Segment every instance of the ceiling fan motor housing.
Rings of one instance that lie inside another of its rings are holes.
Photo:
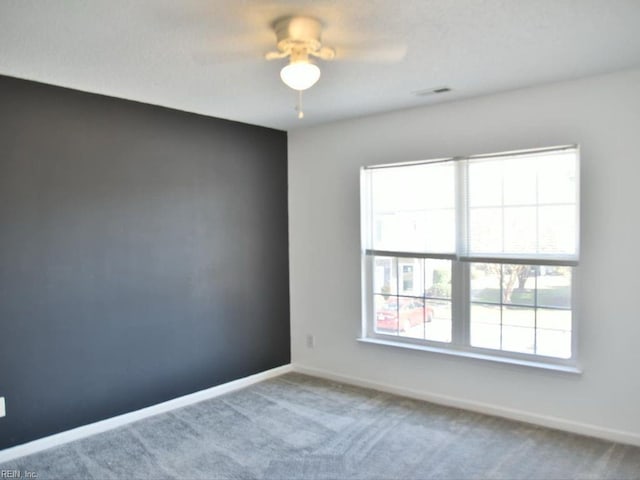
[[[316,52],[322,48],[321,37],[322,25],[320,21],[311,17],[286,17],[276,21],[273,26],[277,39],[277,46],[280,51],[290,53],[305,51],[309,53]]]

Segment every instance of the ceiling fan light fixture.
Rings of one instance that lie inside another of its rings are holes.
[[[321,72],[318,66],[308,61],[298,61],[296,62],[292,62],[285,66],[280,72],[280,76],[283,82],[292,89],[300,91],[305,90],[311,87],[319,80]]]

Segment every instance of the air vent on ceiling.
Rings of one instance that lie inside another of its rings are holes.
[[[445,93],[452,91],[450,87],[442,86],[438,87],[420,90],[412,92],[414,95],[422,97],[422,96],[426,96]]]

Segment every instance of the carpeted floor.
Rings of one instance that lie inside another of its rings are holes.
[[[287,374],[240,391],[144,420],[134,424],[1,465],[0,469],[36,472],[38,480],[55,479],[435,479],[640,479],[640,449],[468,412],[326,381],[298,374]]]

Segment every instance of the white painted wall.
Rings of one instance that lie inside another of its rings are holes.
[[[572,424],[587,424],[587,428],[572,428],[640,444],[640,261],[632,253],[640,247],[640,69],[329,124],[289,132],[289,184],[292,350],[294,366],[336,377],[348,377],[467,406],[490,405],[498,412],[520,411],[519,417],[543,423],[548,416],[556,419],[545,423],[570,428]],[[356,342],[360,330],[359,169],[361,165],[523,149],[575,143],[582,145],[582,199],[581,264],[579,268],[577,319],[579,331],[579,359],[585,373],[576,375],[367,344]],[[306,334],[315,335],[315,348],[307,348]]]

